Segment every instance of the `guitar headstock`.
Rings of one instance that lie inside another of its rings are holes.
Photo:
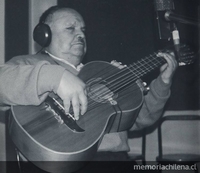
[[[185,44],[181,44],[179,49],[179,53],[177,58],[178,58],[179,67],[180,66],[188,65],[194,63],[195,59],[197,58],[197,54],[191,46]]]
[[[195,51],[194,50],[192,47],[186,44],[181,44],[179,45],[178,46],[178,47],[171,46],[167,48],[167,50],[176,51],[173,49],[177,48],[178,49],[176,57],[178,62],[179,66],[183,66],[193,64],[198,55],[199,54]]]

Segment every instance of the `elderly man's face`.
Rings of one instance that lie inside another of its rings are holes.
[[[66,9],[57,12],[53,15],[52,22],[49,24],[52,32],[52,38],[51,43],[49,47],[50,52],[59,57],[67,60],[73,64],[76,65],[80,63],[83,57],[86,52],[86,43],[84,31],[85,31],[85,24],[80,14],[75,11],[71,10],[66,10]]]

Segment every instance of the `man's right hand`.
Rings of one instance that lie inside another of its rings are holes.
[[[67,113],[69,113],[70,105],[72,105],[75,119],[78,120],[79,118],[79,114],[83,115],[86,112],[87,108],[87,94],[85,88],[85,84],[79,78],[68,71],[65,71],[61,79],[60,83],[58,87],[57,93],[58,95],[63,101],[64,106],[66,114]]]

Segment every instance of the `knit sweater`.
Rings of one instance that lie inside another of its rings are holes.
[[[5,82],[0,82],[0,107],[9,109],[10,105],[38,105],[42,103],[50,92],[53,91],[56,93],[58,87],[62,76],[65,70],[67,70],[76,75],[79,73],[72,67],[68,65],[53,59],[48,55],[44,53],[40,53],[33,55],[26,55],[18,56],[13,58],[4,65],[0,66],[0,80]],[[130,130],[133,131],[139,130],[152,125],[159,119],[162,114],[163,109],[166,102],[170,95],[170,84],[166,84],[162,81],[159,75],[158,78],[152,81],[150,85],[150,90],[147,95],[144,96],[144,101],[135,123]],[[111,151],[115,152],[120,151],[129,151],[127,131],[105,134],[102,140],[98,150],[101,151]]]

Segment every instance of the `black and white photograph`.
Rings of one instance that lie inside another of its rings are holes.
[[[200,173],[200,47],[200,5],[199,0],[0,0],[0,139],[0,173],[136,173],[141,172],[154,173]]]

